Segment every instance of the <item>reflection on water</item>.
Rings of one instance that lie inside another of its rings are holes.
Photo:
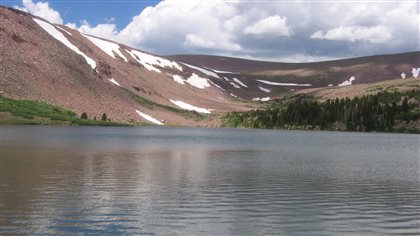
[[[190,235],[205,234],[224,235],[228,234],[245,235],[267,234],[310,235],[360,234],[365,235],[418,235],[420,226],[419,136],[411,135],[278,131],[253,130],[164,128],[36,127],[2,126],[1,234],[72,234],[76,233],[111,234],[172,234]]]

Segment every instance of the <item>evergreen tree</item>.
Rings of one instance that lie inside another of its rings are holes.
[[[107,120],[107,116],[106,113],[103,113],[101,117],[102,122],[103,121],[106,121]]]
[[[88,116],[86,112],[83,112],[81,115],[81,119],[88,119]]]
[[[407,122],[408,118],[408,114],[407,116],[409,108],[408,103],[408,98],[406,97],[405,96],[402,103],[402,107],[401,108],[404,116],[404,120],[406,120]]]

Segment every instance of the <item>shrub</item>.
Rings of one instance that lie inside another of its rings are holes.
[[[81,119],[88,119],[88,116],[86,112],[83,112],[81,115]]]

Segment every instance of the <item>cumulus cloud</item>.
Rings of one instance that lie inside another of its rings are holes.
[[[164,0],[153,6],[143,9],[124,26],[118,29],[112,21],[93,26],[84,21],[78,26],[73,23],[66,24],[85,33],[110,39],[158,54],[178,54],[193,53],[212,54],[270,60],[295,61],[308,61],[410,51],[420,50],[419,22],[420,16],[414,1],[377,2],[346,2],[342,1],[332,2],[282,1],[265,2],[220,0],[216,1],[192,1]],[[33,6],[51,10],[59,17],[59,13],[49,8],[47,3],[35,3],[25,0],[23,8],[29,9]],[[41,16],[38,10],[27,11]]]
[[[15,8],[43,18],[51,22],[52,23],[63,24],[63,21],[61,17],[59,12],[51,8],[50,7],[48,2],[41,2],[35,3],[31,0],[24,0],[22,1],[23,7],[15,6]]]
[[[275,1],[262,4],[250,1],[245,2],[235,1],[183,1],[167,0],[159,3],[155,6],[146,8],[114,37],[132,46],[141,48],[162,54],[205,53],[263,59],[269,59],[291,61],[301,60],[308,61],[358,56],[419,50],[419,14],[416,10],[416,3],[410,2],[365,3],[343,2],[285,2]]]
[[[226,37],[221,37],[221,41],[213,41],[205,39],[197,35],[193,34],[188,34],[185,39],[184,44],[184,45],[188,47],[188,46],[201,48],[214,49],[220,50],[221,49],[229,51],[236,51],[241,50],[241,49],[240,45],[236,44],[233,43],[228,40],[226,40]]]
[[[245,28],[244,33],[259,36],[263,35],[272,36],[288,36],[292,34],[292,33],[291,29],[287,26],[285,17],[281,17],[277,15],[273,16],[271,16],[263,19],[259,21],[251,26]]]
[[[72,27],[83,33],[100,37],[108,39],[113,39],[118,33],[118,31],[116,25],[112,23],[109,23],[99,24],[95,26],[91,26],[86,20],[83,20],[81,26],[79,27]],[[74,24],[66,24],[69,26],[77,26]]]
[[[366,41],[372,43],[382,43],[386,42],[391,39],[392,35],[389,28],[384,26],[364,27],[352,26],[348,27],[344,27],[340,26],[340,27],[328,30],[327,32],[322,31],[318,31],[311,35],[311,38],[317,39],[338,40],[348,41],[352,42],[359,41]]]

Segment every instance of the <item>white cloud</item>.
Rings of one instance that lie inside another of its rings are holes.
[[[108,39],[113,39],[118,33],[118,31],[116,25],[112,23],[99,24],[93,27],[85,20],[84,19],[81,26],[77,28],[77,30],[83,33],[100,37]],[[69,26],[73,26],[75,25],[71,25]]]
[[[416,10],[416,3],[408,2],[367,3],[359,2],[318,2],[314,3],[306,2],[283,2],[275,1],[262,4],[256,2],[226,1],[185,1],[168,0],[159,2],[156,6],[146,8],[129,23],[115,38],[132,46],[162,54],[203,53],[256,58],[279,59],[290,61],[311,61],[321,59],[340,58],[385,53],[419,50],[419,14]],[[316,38],[326,40],[312,40]]]
[[[245,27],[244,33],[259,36],[259,35],[278,36],[288,36],[292,34],[292,33],[291,29],[287,26],[285,17],[281,17],[277,15],[273,16],[271,16],[263,19],[259,21],[253,25],[246,28]]]
[[[237,14],[230,3],[217,2],[183,1],[167,0],[159,3],[154,7],[147,7],[128,24],[115,38],[132,46],[155,50],[159,48],[160,50],[169,51],[176,48],[181,51],[185,51],[199,49],[210,50],[238,50],[241,48],[238,44],[234,42],[234,35],[224,27],[224,22]]]
[[[240,45],[236,44],[233,43],[228,40],[225,39],[227,38],[221,37],[221,41],[217,41],[217,42],[209,40],[204,39],[197,35],[193,34],[188,34],[185,39],[184,44],[184,45],[189,46],[203,48],[220,50],[221,49],[229,51],[236,51],[241,50],[241,49]]]
[[[353,26],[347,27],[340,26],[340,27],[328,30],[327,32],[322,31],[318,31],[311,35],[311,38],[318,39],[337,40],[354,42],[357,41],[365,41],[371,43],[382,43],[386,42],[392,38],[392,34],[389,28],[384,26],[364,27]]]
[[[74,23],[69,23],[65,24],[67,27],[77,30],[77,25]]]
[[[23,7],[15,6],[15,8],[29,13],[36,16],[43,18],[52,23],[63,24],[63,21],[61,17],[59,12],[51,8],[50,7],[48,2],[41,2],[35,3],[31,1],[33,0],[24,0],[22,1]]]

